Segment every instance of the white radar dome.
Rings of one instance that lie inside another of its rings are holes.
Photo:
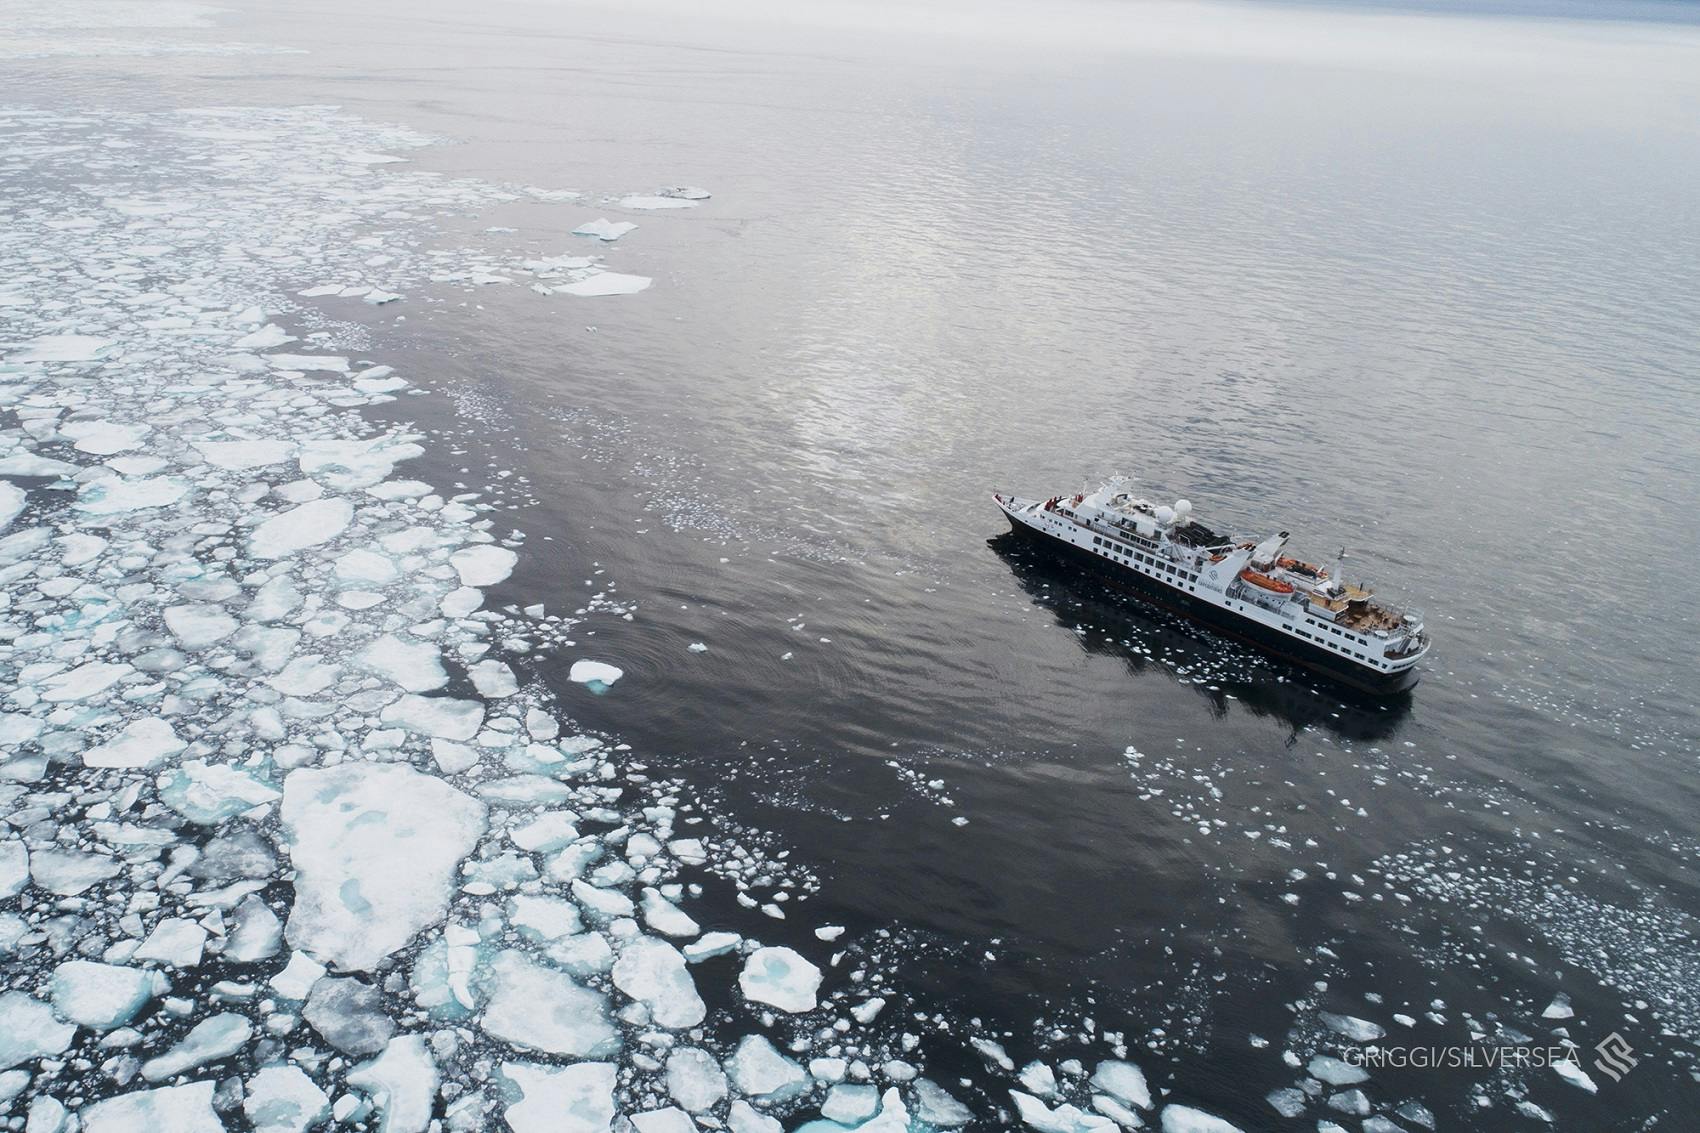
[[[1176,513],[1175,509],[1166,505],[1156,507],[1155,514],[1158,521],[1163,524],[1168,524],[1173,522],[1176,517]]]

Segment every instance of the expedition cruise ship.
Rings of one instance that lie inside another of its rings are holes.
[[[1385,696],[1408,689],[1417,682],[1416,664],[1430,647],[1420,618],[1375,602],[1369,589],[1347,583],[1338,564],[1334,571],[1284,555],[1285,531],[1256,543],[1239,541],[1213,531],[1193,517],[1189,500],[1159,506],[1133,495],[1126,481],[1114,480],[1090,494],[1034,499],[994,493],[1016,534],[1026,536],[1058,554],[1092,568],[1156,604],[1197,619],[1238,638],[1363,691]]]

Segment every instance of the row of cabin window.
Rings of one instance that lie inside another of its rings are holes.
[[[1197,581],[1197,574],[1158,560],[1151,556],[1135,551],[1131,552],[1117,544],[1106,541],[1094,535],[1094,544],[1109,550],[1113,556],[1119,557],[1123,562],[1131,558],[1177,575],[1189,582]]]
[[[1301,636],[1327,646],[1346,653],[1361,660],[1371,660],[1364,653],[1351,650],[1333,642],[1307,632],[1301,629],[1294,629]]]

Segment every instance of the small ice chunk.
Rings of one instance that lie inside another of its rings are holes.
[[[143,1078],[151,1082],[163,1081],[191,1069],[229,1057],[241,1049],[252,1035],[252,1028],[247,1019],[233,1012],[213,1016],[200,1022],[178,1043],[167,1052],[144,1063],[141,1069]]]
[[[30,877],[30,858],[26,845],[20,838],[0,839],[0,902],[20,894],[28,884]]]
[[[60,434],[74,441],[74,449],[94,455],[107,456],[137,448],[152,431],[152,427],[146,424],[127,425],[107,420],[87,420],[83,421],[68,421],[60,427]]]
[[[919,1078],[913,1084],[916,1105],[915,1112],[920,1121],[936,1128],[953,1128],[965,1125],[973,1120],[973,1113],[950,1093],[929,1079]]]
[[[60,896],[75,896],[96,885],[117,875],[121,870],[119,863],[111,857],[69,850],[39,849],[31,855],[30,863],[31,875],[36,885]]]
[[[257,438],[238,441],[199,441],[195,443],[203,458],[215,467],[232,471],[244,471],[282,463],[296,456],[296,446],[293,441]]]
[[[577,1058],[607,1056],[619,1051],[620,1039],[610,1020],[606,996],[578,984],[566,973],[537,963],[518,950],[506,950],[497,955],[489,967],[489,1000],[479,1024],[486,1033],[522,1048]]]
[[[663,935],[679,938],[696,937],[700,932],[700,925],[692,918],[666,899],[659,891],[647,886],[643,891],[640,905],[644,921],[650,928]]]
[[[580,297],[598,297],[635,294],[651,286],[653,278],[638,275],[604,271],[593,274],[585,278],[554,287],[554,291]]]
[[[1324,1083],[1335,1086],[1349,1086],[1368,1080],[1369,1074],[1363,1067],[1352,1064],[1333,1056],[1319,1054],[1312,1058],[1307,1067],[1307,1073]]]
[[[1575,1016],[1568,994],[1561,992],[1555,995],[1553,999],[1542,1013],[1542,1019],[1555,1020],[1569,1019]]]
[[[611,685],[617,681],[624,675],[623,670],[613,665],[602,662],[589,660],[581,660],[573,663],[569,671],[569,680],[576,683],[606,686]]]
[[[21,348],[4,354],[5,360],[12,363],[87,361],[101,359],[114,344],[112,340],[86,335],[67,334],[42,336],[24,343]]]
[[[607,1133],[615,1117],[616,1066],[607,1062],[585,1062],[563,1067],[520,1062],[504,1062],[499,1069],[509,1088],[502,1091],[505,1100],[504,1116],[513,1133]]]
[[[614,241],[638,227],[635,223],[626,221],[614,222],[604,217],[581,225],[573,230],[573,234],[596,238],[608,243]]]
[[[1553,1070],[1568,1083],[1591,1094],[1598,1092],[1597,1085],[1575,1060],[1568,1058],[1561,1058],[1551,1063]]]
[[[732,1133],[783,1133],[783,1126],[778,1120],[758,1112],[747,1102],[740,1099],[733,1102],[729,1108],[727,1116],[727,1123]]]
[[[262,1068],[248,1081],[243,1107],[255,1133],[302,1133],[324,1122],[330,1115],[329,1100],[323,1091],[295,1065],[275,1065]]]
[[[774,1101],[790,1098],[810,1088],[811,1079],[799,1064],[780,1053],[766,1037],[757,1034],[743,1037],[734,1051],[726,1060],[725,1069],[741,1094]]]
[[[368,970],[405,945],[424,927],[442,919],[452,894],[460,861],[472,852],[487,826],[486,806],[436,778],[401,764],[353,764],[320,769],[300,768],[285,779],[281,817],[296,874],[296,899],[285,930],[290,944],[347,969]]]
[[[302,951],[294,951],[282,970],[272,977],[269,984],[282,998],[298,1002],[305,1000],[316,983],[327,971],[326,967]]]
[[[75,508],[92,516],[107,516],[174,505],[190,492],[190,485],[184,480],[171,476],[137,479],[129,479],[122,476],[111,476],[85,482],[80,489]]]
[[[488,544],[481,544],[455,551],[450,557],[450,563],[457,572],[463,587],[480,587],[498,584],[508,578],[517,562],[518,555],[512,550]]]
[[[619,199],[618,203],[619,207],[638,210],[657,210],[695,207],[696,201],[659,195],[631,194]]]
[[[265,520],[254,529],[249,538],[249,550],[256,558],[273,559],[286,557],[304,549],[322,544],[338,537],[353,519],[353,505],[345,499],[332,497],[311,500]]]
[[[275,801],[280,793],[255,772],[241,767],[222,764],[209,764],[202,760],[190,760],[160,777],[159,796],[174,811],[193,822],[204,825],[215,825],[254,807]]]
[[[1266,1096],[1266,1100],[1271,1107],[1284,1118],[1292,1119],[1300,1117],[1308,1107],[1309,1099],[1301,1090],[1290,1087],[1274,1090]]]
[[[396,1030],[396,1025],[385,1012],[383,997],[377,988],[354,978],[326,977],[314,982],[301,1015],[330,1045],[346,1054],[361,1056],[381,1052]]]
[[[165,918],[158,923],[132,955],[132,959],[145,962],[150,961],[185,970],[197,967],[201,962],[204,946],[209,934],[205,928],[197,922],[181,918]]]
[[[712,1056],[698,1047],[678,1047],[667,1057],[665,1080],[669,1094],[675,1102],[689,1112],[698,1113],[710,1110],[727,1095],[727,1082],[725,1074]]]
[[[158,971],[80,960],[69,960],[58,965],[50,982],[50,995],[55,1009],[60,1017],[95,1030],[106,1031],[129,1023],[150,1000],[168,990],[169,984]]]
[[[1113,1131],[1118,1128],[1110,1118],[1094,1113],[1088,1113],[1069,1103],[1058,1104],[1054,1110],[1034,1096],[1012,1088],[1009,1093],[1024,1124],[1042,1133],[1097,1133],[1101,1131]]]
[[[350,370],[348,357],[292,354],[272,354],[264,357],[268,364],[276,369],[316,372],[346,373]]]
[[[199,1081],[177,1086],[129,1092],[94,1103],[81,1111],[83,1133],[137,1133],[142,1130],[160,1133],[224,1133],[225,1127],[213,1107],[214,1081]]]
[[[73,669],[50,675],[42,681],[47,690],[42,693],[41,699],[50,703],[75,703],[99,694],[136,671],[130,664],[95,661],[90,661]]]
[[[1097,1089],[1128,1105],[1143,1109],[1151,1109],[1152,1099],[1146,1078],[1141,1068],[1130,1062],[1119,1060],[1103,1060],[1097,1066],[1090,1083]]]
[[[386,678],[408,692],[419,693],[439,689],[448,683],[449,677],[439,660],[439,646],[426,642],[406,642],[392,634],[384,634],[374,640],[359,654],[358,661],[361,667]]]
[[[1223,1119],[1193,1107],[1171,1103],[1165,1107],[1161,1115],[1161,1133],[1243,1133],[1238,1127]]]
[[[618,989],[649,1008],[652,1020],[658,1025],[670,1029],[691,1028],[702,1022],[706,1014],[706,1009],[682,956],[670,943],[651,937],[641,936],[623,943],[612,969],[612,979]]]
[[[683,946],[682,951],[688,962],[697,963],[710,958],[728,953],[737,948],[743,939],[739,934],[730,932],[709,932],[696,940]]]
[[[153,717],[145,717],[131,721],[114,738],[84,751],[82,756],[85,766],[96,768],[146,768],[154,766],[183,750],[186,745],[167,721]]]
[[[1377,1024],[1360,1018],[1321,1011],[1319,1018],[1329,1029],[1353,1042],[1360,1043],[1373,1042],[1385,1036],[1386,1030]]]
[[[40,1058],[57,1055],[67,1049],[76,1031],[75,1025],[60,1022],[49,1005],[20,991],[0,992],[0,1071]]]
[[[746,998],[792,1013],[806,1012],[815,1008],[822,975],[817,967],[792,949],[784,947],[764,947],[756,950],[747,957],[739,978],[740,988]]]
[[[357,1067],[347,1075],[347,1085],[368,1095],[383,1113],[376,1133],[425,1133],[431,1122],[439,1082],[437,1070],[422,1034],[407,1034],[393,1038],[379,1057]]]
[[[698,1127],[689,1114],[676,1107],[667,1107],[662,1109],[646,1111],[631,1115],[631,1123],[638,1133],[697,1133]]]
[[[223,640],[236,631],[239,623],[219,606],[210,604],[168,607],[162,614],[167,628],[177,640],[179,647],[188,650],[204,649]]]
[[[511,668],[503,662],[492,659],[484,659],[470,666],[468,672],[479,695],[489,699],[501,699],[515,694],[518,690],[518,682]]]
[[[831,1087],[820,1107],[822,1117],[841,1125],[850,1126],[858,1125],[874,1115],[879,1107],[879,1092],[875,1085],[840,1083]]]
[[[467,741],[475,737],[483,723],[484,707],[479,701],[441,697],[429,697],[411,694],[402,697],[384,708],[380,717],[383,723],[397,725],[413,733],[455,741]]]

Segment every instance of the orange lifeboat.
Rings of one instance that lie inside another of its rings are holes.
[[[1241,571],[1239,577],[1249,583],[1274,593],[1283,594],[1290,594],[1294,592],[1294,588],[1292,584],[1268,576],[1248,568]]]

